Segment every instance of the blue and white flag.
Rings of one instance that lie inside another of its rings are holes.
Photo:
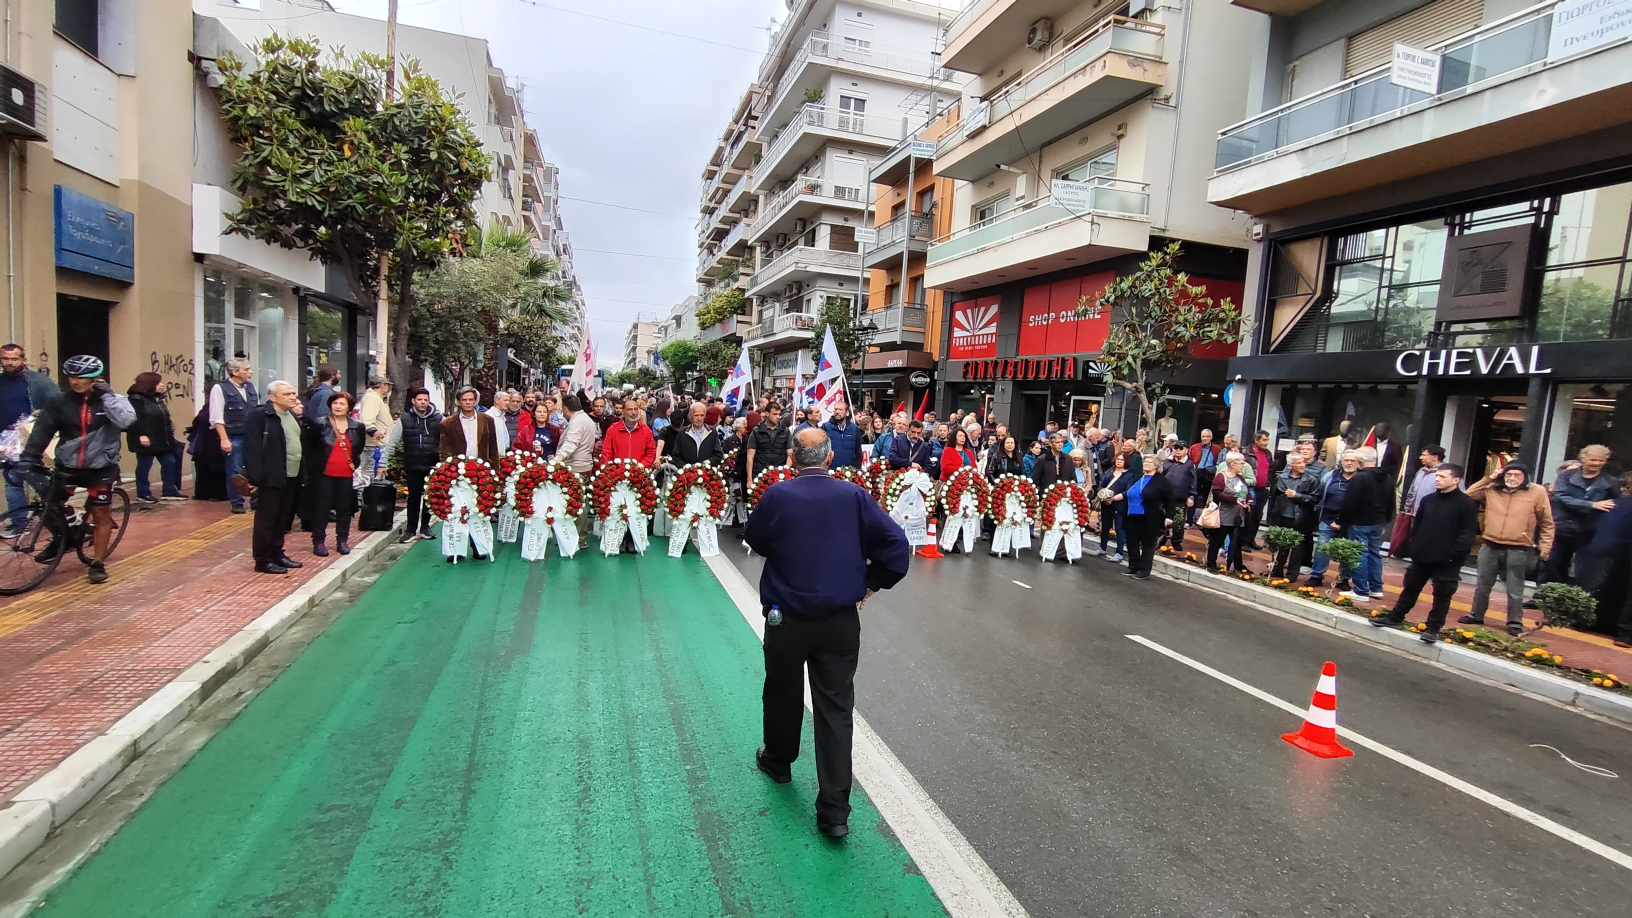
[[[749,352],[745,342],[736,363],[732,368],[722,387],[720,395],[730,409],[735,411],[740,401],[747,399],[752,373]]]

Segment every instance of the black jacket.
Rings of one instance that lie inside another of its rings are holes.
[[[164,401],[153,396],[139,393],[129,393],[129,399],[136,416],[135,422],[126,431],[128,448],[136,455],[155,455],[172,451],[176,446],[173,421]],[[140,436],[148,436],[150,443],[146,448],[140,445]]]
[[[745,473],[747,468],[746,460],[748,450],[754,450],[754,474],[756,475],[765,468],[787,464],[787,453],[790,447],[790,432],[786,426],[771,426],[767,421],[754,428],[748,437],[742,456]]]
[[[1322,492],[1322,484],[1319,478],[1306,471],[1298,478],[1292,478],[1289,472],[1283,471],[1272,479],[1269,518],[1272,524],[1295,528],[1301,528],[1314,519]],[[1286,489],[1296,492],[1296,497],[1288,497],[1285,493]]]
[[[307,420],[304,427],[303,458],[307,479],[312,480],[324,475],[327,463],[336,441],[336,431],[326,416],[318,421]],[[354,469],[360,465],[366,438],[366,430],[360,421],[353,419],[348,421],[347,429],[351,445],[351,464]]]
[[[1409,542],[1409,555],[1414,562],[1433,564],[1452,562],[1459,565],[1467,559],[1478,533],[1478,507],[1476,502],[1460,489],[1447,492],[1436,491],[1424,497],[1418,506],[1412,526]]]
[[[1040,494],[1057,481],[1071,474],[1068,470],[1071,462],[1065,453],[1056,454],[1052,449],[1047,449],[1038,457],[1033,467],[1032,478]]]
[[[1024,460],[1025,452],[1017,448],[1016,453],[1010,458],[999,448],[992,450],[988,456],[986,468],[986,475],[989,480],[995,483],[998,478],[1005,474],[1012,474],[1024,476]]]
[[[1156,517],[1165,518],[1171,514],[1175,500],[1183,499],[1177,495],[1173,486],[1162,474],[1156,474],[1141,492],[1141,501],[1146,517]],[[1121,513],[1128,514],[1132,508],[1124,495],[1143,477],[1142,473],[1135,475],[1125,474],[1117,478],[1111,486],[1112,490],[1124,496],[1124,500],[1118,503]]]
[[[1381,525],[1387,521],[1392,503],[1392,487],[1377,467],[1360,469],[1349,482],[1337,520],[1341,527],[1345,530],[1355,526],[1366,526]]]
[[[269,401],[248,409],[246,414],[243,439],[244,453],[244,473],[248,480],[258,487],[283,488],[290,483],[286,470],[286,444],[283,427],[275,409]],[[303,443],[302,458],[302,473],[311,463],[313,458],[306,454]],[[296,482],[301,477],[297,473]]]
[[[427,415],[420,415],[410,406],[398,419],[402,429],[401,447],[404,467],[416,470],[428,470],[437,464],[439,457],[441,426],[444,419],[441,413],[432,407]]]
[[[723,453],[718,432],[710,429],[700,444],[691,437],[687,430],[672,425],[665,429],[660,438],[666,443],[664,457],[678,467],[683,467],[701,462],[711,461]]]

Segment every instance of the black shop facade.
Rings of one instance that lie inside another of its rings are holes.
[[[949,410],[975,411],[1031,438],[1050,421],[1119,429],[1130,436],[1139,425],[1138,399],[1108,384],[1098,358],[1111,331],[1112,317],[1107,308],[1077,312],[1085,296],[1090,304],[1121,270],[1133,270],[1133,260],[1097,264],[1097,270],[1063,272],[960,295],[947,310],[947,354],[940,364],[935,404]],[[1191,443],[1202,428],[1221,432],[1230,412],[1224,400],[1226,363],[1235,352],[1234,345],[1197,351],[1191,364],[1167,382],[1168,395],[1158,407],[1157,434],[1173,433]],[[1240,303],[1242,280],[1230,278],[1241,260],[1227,256],[1208,260],[1216,276],[1195,273],[1194,282],[1206,285],[1211,295]]]

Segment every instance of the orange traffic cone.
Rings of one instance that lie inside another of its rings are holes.
[[[934,559],[945,558],[938,546],[938,533],[937,522],[934,516],[930,515],[928,521],[928,544],[918,547],[916,553],[918,557]]]
[[[1324,665],[1302,728],[1298,732],[1281,735],[1283,740],[1315,756],[1328,759],[1353,756],[1353,752],[1338,741],[1337,728],[1336,663],[1328,660]]]

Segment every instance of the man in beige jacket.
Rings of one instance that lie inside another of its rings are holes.
[[[392,388],[391,383],[384,377],[376,375],[369,378],[369,388],[363,395],[359,405],[359,419],[367,432],[363,464],[371,481],[377,463],[382,467],[385,461],[384,448],[396,421],[389,410],[389,398]]]
[[[587,477],[593,468],[598,426],[584,407],[579,397],[575,395],[567,395],[562,398],[562,409],[567,421],[554,460],[563,463],[572,471],[586,478],[586,488],[585,513],[581,514],[577,522],[581,537],[589,532],[588,521]]]
[[[1471,613],[1459,619],[1464,624],[1483,624],[1489,601],[1498,573],[1503,574],[1507,600],[1507,631],[1514,636],[1523,633],[1522,614],[1525,575],[1529,562],[1529,553],[1539,537],[1539,558],[1544,561],[1551,555],[1555,527],[1547,490],[1530,482],[1527,465],[1513,461],[1502,468],[1499,476],[1488,475],[1468,488],[1467,494],[1482,505],[1483,513],[1477,562],[1478,577]]]

